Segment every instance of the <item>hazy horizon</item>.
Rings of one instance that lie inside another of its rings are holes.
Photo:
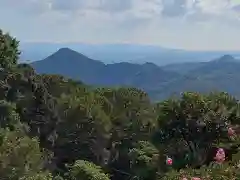
[[[10,33],[22,42],[75,42],[99,44],[119,44],[124,43],[137,44],[156,45],[174,49],[219,51],[226,50],[240,50],[240,39],[239,35],[240,23],[240,0],[67,0],[34,0],[0,0],[0,20],[2,29]]]
[[[226,50],[228,49],[218,49],[214,50],[208,49],[186,49],[179,47],[180,48],[169,47],[162,45],[147,44],[139,43],[140,44],[134,43],[128,43],[124,42],[116,43],[103,43],[99,42],[94,43],[88,42],[73,42],[75,41],[70,42],[66,41],[67,42],[55,41],[20,41],[20,45],[23,44],[25,45],[30,44],[28,45],[35,44],[40,44],[63,45],[58,48],[58,49],[65,48],[72,48],[67,45],[78,45],[97,46],[137,46],[148,47],[159,48],[159,50],[163,49],[170,50],[176,50],[190,52],[240,52],[240,49]]]

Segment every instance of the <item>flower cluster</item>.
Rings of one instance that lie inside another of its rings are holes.
[[[223,148],[218,148],[218,149],[215,155],[214,160],[217,162],[215,163],[221,164],[226,160],[226,156],[225,152]],[[234,138],[236,134],[235,130],[233,128],[229,127],[227,130],[228,135],[230,138]],[[197,177],[190,177],[190,179],[185,176],[183,176],[181,180],[201,180],[201,178]],[[173,159],[169,157],[167,157],[166,162],[167,165],[170,166],[173,164]],[[240,169],[240,165],[239,163],[239,167]]]
[[[229,129],[228,127],[228,133],[229,137],[233,137],[235,135],[235,131],[230,127]]]
[[[220,148],[217,150],[217,152],[214,158],[215,159],[217,163],[223,163],[225,160],[225,153],[224,149]]]
[[[166,160],[166,164],[168,165],[172,165],[173,161],[171,157],[170,159],[169,156]]]
[[[201,178],[197,177],[192,177],[191,180],[201,180]],[[184,178],[181,179],[183,180],[190,180],[184,177]]]

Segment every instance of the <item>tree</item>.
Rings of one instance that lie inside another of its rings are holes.
[[[155,141],[159,148],[164,148],[165,154],[174,157],[174,166],[178,168],[182,168],[186,165],[189,165],[193,167],[199,167],[213,160],[212,152],[219,146],[221,142],[227,144],[233,142],[228,138],[227,130],[231,123],[232,117],[236,117],[235,111],[230,110],[235,106],[237,106],[237,101],[223,94],[217,95],[211,94],[208,96],[202,95],[195,93],[184,93],[181,99],[177,100],[171,99],[161,103],[157,107],[159,115],[159,129],[155,135]]]
[[[11,180],[17,180],[22,178],[26,176],[34,176],[42,171],[47,161],[46,157],[39,147],[38,139],[31,139],[22,132],[18,130],[12,131],[1,129],[0,134],[0,140],[1,138],[0,147],[0,175],[2,179]]]
[[[101,104],[99,104],[98,99],[99,97],[91,92],[86,93],[78,93],[63,97],[60,100],[58,104],[59,105],[60,115],[62,120],[57,127],[58,138],[56,142],[55,151],[54,151],[58,158],[58,164],[72,163],[78,159],[83,159],[94,162],[94,163],[104,165],[105,163],[105,159],[108,159],[107,156],[106,148],[109,137],[109,131],[111,127],[111,123],[109,118],[102,109]]]
[[[150,179],[154,179],[157,171],[158,170],[159,152],[150,142],[146,141],[140,141],[135,144],[134,148],[130,149],[129,151],[130,165],[131,169],[131,173],[138,179],[143,179],[141,180]]]
[[[20,127],[20,118],[16,111],[16,107],[15,104],[10,103],[5,101],[6,100],[2,100],[1,102],[0,100],[0,128],[8,128],[12,130]]]
[[[110,131],[111,136],[109,142],[108,148],[110,151],[111,157],[108,166],[110,170],[116,179],[127,179],[134,176],[131,170],[130,164],[131,158],[129,155],[129,150],[133,148],[137,142],[142,141],[147,141],[151,138],[151,134],[155,129],[156,115],[154,110],[146,93],[142,91],[135,88],[126,88],[110,89],[104,88],[102,89],[98,89],[97,92],[104,96],[111,105],[112,106],[105,106],[105,111],[110,117],[112,124],[111,133]]]
[[[17,65],[17,62],[19,58],[20,52],[18,49],[19,42],[14,38],[12,37],[8,34],[4,34],[2,30],[0,28],[0,68],[7,68],[7,69]]]
[[[71,167],[70,172],[70,179],[73,180],[110,180],[109,176],[102,171],[101,167],[97,166],[94,164],[90,162],[82,160],[79,160],[74,163],[75,164]]]

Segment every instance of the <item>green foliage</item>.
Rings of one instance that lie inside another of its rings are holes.
[[[150,142],[146,141],[141,141],[137,143],[136,143],[135,147],[129,150],[130,163],[131,171],[132,171],[134,175],[140,179],[153,179],[158,168],[159,153],[158,151]]]
[[[158,104],[157,108],[159,112],[159,128],[155,138],[161,141],[156,142],[157,144],[162,143],[164,144],[164,152],[167,153],[176,159],[180,159],[179,164],[174,164],[180,168],[185,165],[190,165],[194,167],[205,164],[209,161],[209,152],[215,147],[222,143],[231,145],[232,141],[227,134],[227,127],[232,124],[232,119],[237,117],[236,111],[232,111],[232,107],[237,106],[237,101],[229,96],[224,95],[226,94],[219,95],[216,102],[213,94],[206,96],[194,93],[185,93],[180,100],[169,100],[162,103]]]
[[[16,113],[16,108],[15,104],[9,103],[11,102],[7,102],[4,100],[0,100],[0,127],[3,128],[7,128],[14,129],[16,125],[20,125],[20,118],[17,112]]]
[[[102,167],[97,166],[94,164],[90,162],[82,160],[79,160],[75,162],[75,163],[71,168],[70,172],[70,176],[72,180],[110,180],[108,175],[103,172],[101,168]]]
[[[53,180],[53,176],[49,173],[44,172],[40,172],[40,173],[35,174],[31,176],[32,175],[27,175],[19,179],[20,180]]]
[[[0,68],[10,68],[17,65],[18,58],[20,54],[19,49],[18,51],[18,46],[19,42],[14,38],[12,37],[8,34],[4,34],[0,28]]]
[[[202,167],[199,169],[188,169],[182,170],[179,172],[173,171],[168,173],[163,179],[164,180],[178,180],[185,177],[186,178],[190,180],[193,177],[197,177],[202,179],[203,180],[238,180],[240,177],[240,168],[238,168],[233,166],[225,165],[227,164],[221,165],[215,164],[215,165],[207,167]]]
[[[178,99],[170,99],[153,105],[146,93],[135,88],[99,88],[95,89],[84,84],[58,75],[46,75],[36,74],[34,69],[30,65],[20,64],[16,66],[18,55],[16,40],[0,32],[0,64],[3,69],[0,72],[0,178],[8,180],[98,180],[131,180],[135,179],[142,180],[152,180],[159,179],[173,180],[185,177],[199,177],[203,179],[216,180],[223,179],[230,180],[239,179],[240,153],[240,102],[226,93],[212,93],[203,95],[196,93],[185,93]],[[225,164],[219,165],[213,164],[216,148],[224,148],[226,155]],[[174,162],[171,166],[166,164],[166,157],[171,157]],[[228,131],[230,126],[234,133],[230,136]],[[70,170],[66,164],[71,164]]]
[[[46,160],[43,153],[41,151],[39,147],[38,140],[36,139],[31,139],[23,134],[23,133],[19,131],[15,131],[3,130],[2,128],[0,137],[1,141],[0,148],[0,174],[1,178],[6,179],[10,179],[12,180],[20,178],[26,175],[34,175],[42,170],[43,167]]]

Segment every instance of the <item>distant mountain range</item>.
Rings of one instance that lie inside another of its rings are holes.
[[[175,64],[163,66],[160,67],[153,63],[136,64],[127,62],[123,62],[111,64],[105,64],[100,61],[92,59],[69,48],[61,48],[56,52],[42,60],[34,62],[31,65],[35,68],[38,73],[55,74],[60,74],[71,78],[80,80],[90,85],[99,86],[128,86],[140,88],[144,90],[150,94],[150,97],[155,100],[161,100],[173,95],[178,95],[184,91],[196,91],[200,92],[219,91],[226,91],[236,96],[240,97],[240,90],[238,86],[240,82],[240,61],[238,61],[233,57],[229,55],[225,55],[212,61],[206,62],[189,63]]]
[[[23,43],[20,44],[20,48],[22,52],[21,57],[21,62],[28,60],[32,61],[41,60],[52,54],[62,47],[67,47],[76,51],[82,53],[92,59],[100,60],[105,63],[116,63],[123,62],[140,63],[151,62],[156,64],[160,66],[166,65],[174,63],[193,62],[201,62],[208,61],[215,58],[219,57],[225,54],[230,54],[236,57],[240,57],[240,52],[218,51],[190,51],[178,49],[165,48],[160,46],[145,45],[131,44],[94,44],[72,43],[61,43],[39,42],[33,43],[35,42]]]
[[[169,81],[178,77],[178,73],[167,71],[152,63],[136,64],[125,62],[110,64],[104,64],[103,62],[94,60],[87,57],[75,51],[68,48],[62,48],[55,53],[51,55],[45,59],[40,61],[33,62],[32,65],[36,70],[37,72],[42,73],[60,74],[68,77],[81,80],[86,83],[91,85],[102,86],[133,86],[138,87],[144,89],[149,88],[153,83],[156,86],[161,86],[161,84]]]

